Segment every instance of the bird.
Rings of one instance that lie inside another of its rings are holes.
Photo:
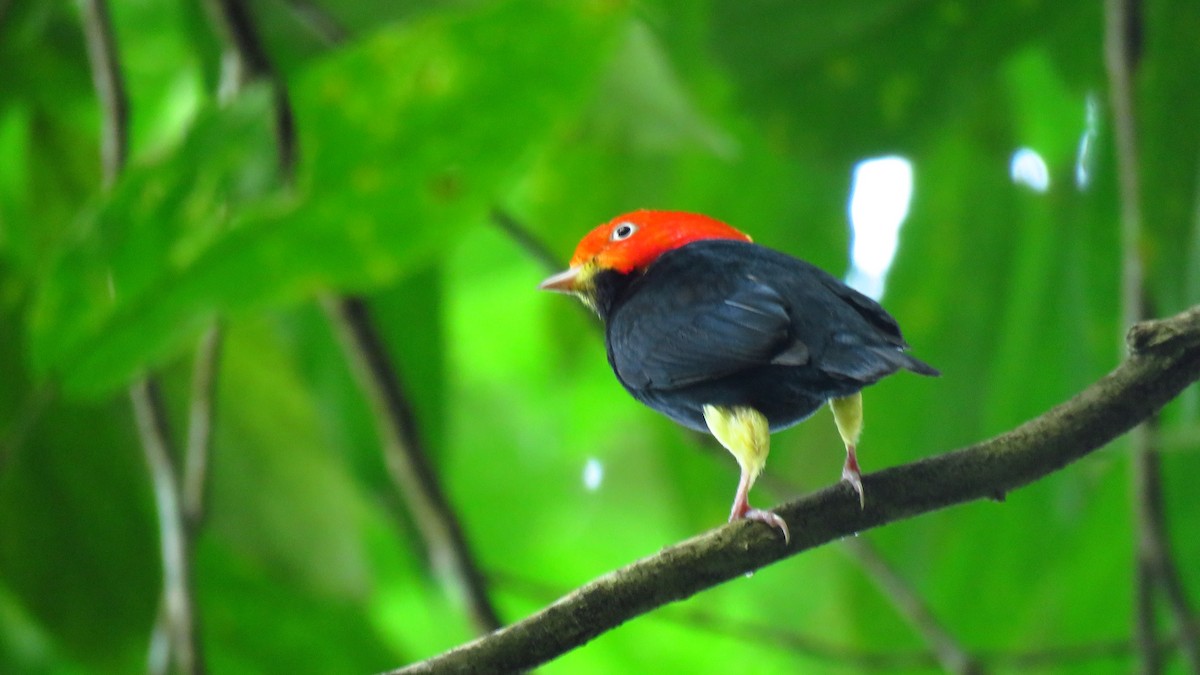
[[[857,448],[863,424],[861,389],[901,369],[936,377],[940,371],[909,354],[897,321],[873,300],[808,262],[753,242],[748,235],[719,220],[698,213],[643,209],[620,215],[592,229],[579,243],[567,269],[540,282],[539,289],[577,295],[604,323],[607,358],[620,384],[637,400],[687,428],[712,434],[737,460],[741,473],[728,521],[755,519],[780,530],[786,544],[791,540],[788,525],[776,512],[751,507],[748,494],[767,463],[771,433],[800,423],[828,402],[847,455],[841,477],[857,494],[860,508],[866,508]]]

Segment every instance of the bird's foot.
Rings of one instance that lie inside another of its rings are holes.
[[[780,530],[784,537],[785,545],[790,543],[790,531],[786,522],[778,515],[772,511],[752,508],[747,503],[742,505],[742,509],[736,509],[731,513],[729,521],[732,522],[739,519],[757,520]]]
[[[848,483],[853,490],[858,494],[861,508],[865,509],[865,494],[862,481],[860,468],[858,464],[854,446],[847,446],[847,456],[842,473],[842,480]]]

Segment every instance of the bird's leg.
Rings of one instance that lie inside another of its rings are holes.
[[[863,419],[861,391],[845,397],[831,399],[830,404],[839,433],[845,445],[847,454],[841,477],[858,493],[861,508],[865,508],[865,495],[856,453],[856,446],[862,431]]]
[[[740,479],[730,515],[730,522],[742,518],[758,520],[778,529],[783,533],[786,543],[790,541],[790,533],[786,522],[778,515],[770,511],[753,508],[749,505],[748,496],[751,488],[764,467],[769,450],[770,436],[769,424],[765,416],[753,408],[741,406],[730,407],[705,405],[703,409],[704,418],[709,429],[721,444],[734,455],[741,469]]]

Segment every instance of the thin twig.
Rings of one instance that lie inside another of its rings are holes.
[[[850,537],[842,540],[842,548],[861,565],[867,574],[930,647],[940,666],[948,672],[964,674],[981,673],[979,662],[944,629],[923,600],[897,572],[868,539],[861,537]]]
[[[470,617],[478,632],[496,629],[501,624],[488,596],[483,576],[474,561],[460,524],[443,493],[425,455],[414,415],[398,376],[372,323],[366,305],[360,298],[326,297],[322,303],[341,339],[345,351],[373,408],[389,471],[424,537],[434,569],[450,589],[461,591]],[[297,145],[285,83],[279,78],[259,40],[248,10],[242,0],[209,0],[209,4],[239,57],[240,69],[248,79],[269,78],[276,86],[280,164],[289,179],[294,175]],[[319,36],[334,45],[346,36],[326,15],[314,15],[315,8],[301,2],[292,2],[293,9],[308,17],[321,19]]]
[[[979,673],[979,661],[943,627],[924,601],[883,556],[867,537],[853,536],[840,540],[841,549],[862,568],[863,572],[875,583],[881,593],[909,623],[928,646],[933,660],[948,672],[963,673]],[[773,474],[760,477],[760,483],[776,494],[801,494],[804,490],[790,481]]]
[[[1139,648],[1140,668],[1143,675],[1152,675],[1163,671],[1163,657],[1154,647],[1158,640],[1158,631],[1155,608],[1155,590],[1159,576],[1162,550],[1156,520],[1163,511],[1161,502],[1160,463],[1157,454],[1151,446],[1153,434],[1148,423],[1137,427],[1131,434],[1133,457],[1131,472],[1136,540],[1134,568],[1134,591],[1135,595],[1134,638]]]
[[[1141,319],[1144,309],[1143,273],[1140,253],[1141,237],[1140,191],[1135,124],[1132,95],[1132,73],[1136,56],[1130,52],[1132,23],[1139,0],[1106,0],[1104,49],[1113,111],[1121,214],[1120,237],[1122,247],[1121,292],[1123,325],[1127,326]],[[1154,647],[1157,641],[1157,626],[1154,597],[1156,570],[1152,562],[1157,544],[1152,540],[1155,529],[1152,513],[1158,510],[1151,502],[1159,463],[1151,452],[1151,434],[1147,426],[1139,426],[1129,434],[1133,457],[1133,505],[1137,542],[1134,566],[1134,638],[1138,648],[1142,675],[1154,675],[1162,671],[1162,658]]]
[[[483,576],[474,562],[461,527],[429,466],[416,429],[416,421],[402,386],[370,319],[366,306],[359,298],[329,298],[322,301],[373,408],[383,444],[386,463],[428,546],[433,567],[449,588],[463,593],[472,622],[480,633],[495,629],[500,622],[487,594]],[[243,0],[207,0],[210,10],[236,55],[234,70],[245,82],[261,78],[271,81],[276,91],[277,129],[280,166],[289,181],[294,177],[298,145],[285,83],[278,76],[257,34],[249,11]],[[333,23],[322,20],[320,36],[334,44],[346,36]],[[292,2],[293,10],[302,11],[308,5]]]
[[[190,555],[188,537],[185,530],[175,470],[170,451],[170,438],[156,383],[152,378],[146,378],[131,386],[130,395],[145,456],[151,474],[159,520],[160,545],[163,569],[163,586],[166,623],[175,664],[179,672],[189,674],[202,673],[204,669],[197,635],[194,606],[190,588]]]
[[[283,0],[302,25],[306,27],[326,45],[333,45],[342,43],[349,37],[349,33],[338,21],[322,7],[308,0]]]
[[[1133,634],[1139,660],[1140,672],[1146,675],[1162,672],[1162,655],[1152,647],[1157,639],[1154,609],[1154,575],[1148,563],[1138,555],[1134,565],[1134,596],[1135,608]]]
[[[512,215],[498,208],[493,208],[490,214],[490,218],[495,225],[544,268],[548,272],[556,272],[565,269],[566,262],[560,260],[550,248]],[[576,310],[587,316],[588,321],[603,333],[604,325],[599,316],[582,303],[572,303]]]
[[[1189,602],[1178,567],[1172,560],[1159,561],[1158,579],[1170,609],[1175,617],[1177,624],[1179,646],[1189,669],[1194,673],[1200,673],[1200,626],[1194,613],[1190,609]],[[1165,532],[1160,532],[1160,538],[1165,538]],[[1163,524],[1161,518],[1158,523]]]
[[[1127,658],[1135,654],[1135,644],[1127,639],[1038,648],[1021,651],[995,651],[983,650],[979,651],[979,659],[985,664],[1014,672],[1026,672],[1043,669],[1061,670],[1066,666],[1073,666],[1096,661],[1108,661]],[[1177,647],[1177,639],[1161,639],[1153,648],[1161,655]]]
[[[654,614],[655,618],[682,626],[729,637],[747,643],[775,648],[793,655],[858,670],[874,670],[893,671],[901,669],[938,667],[939,662],[934,654],[928,650],[894,651],[869,651],[836,644],[770,623],[740,620],[696,610],[687,610],[668,607]],[[501,571],[494,574],[497,584],[503,584],[507,591],[519,593],[532,601],[547,602],[561,596],[561,590],[541,581],[510,572]]]
[[[932,652],[911,650],[871,651],[839,645],[770,624],[732,620],[726,617],[699,612],[687,612],[671,616],[664,613],[663,617],[697,629],[751,643],[762,644],[793,654],[855,671],[875,671],[894,672],[900,670],[936,668],[940,662]]]
[[[289,183],[294,179],[298,158],[298,147],[294,115],[285,82],[277,73],[257,33],[248,7],[244,0],[205,0],[210,16],[227,46],[226,57],[223,61],[225,69],[222,75],[222,93],[225,98],[232,97],[248,83],[260,80],[270,83],[275,93],[274,105],[276,140],[280,168],[285,180]]]
[[[462,593],[472,622],[480,632],[495,630],[500,622],[488,596],[485,581],[472,555],[462,528],[429,463],[417,426],[415,415],[399,376],[371,319],[364,300],[351,297],[324,297],[322,303],[374,413],[389,473],[406,503],[428,547],[432,566],[444,583]]]
[[[159,523],[160,552],[163,571],[163,593],[159,616],[152,639],[148,666],[153,669],[166,660],[157,658],[164,644],[178,671],[187,675],[195,675],[204,672],[203,657],[199,644],[196,614],[191,588],[190,563],[190,542],[183,522],[177,478],[170,453],[170,438],[155,379],[147,377],[131,385],[130,392],[140,438],[154,491]],[[120,67],[119,55],[105,0],[81,0],[83,24],[94,84],[102,114],[101,135],[101,165],[104,188],[112,189],[124,168],[128,154],[128,125],[129,107]]]
[[[462,594],[472,625],[481,633],[497,629],[501,622],[491,602],[483,575],[475,561],[460,523],[439,484],[425,452],[413,410],[398,374],[374,325],[365,302],[361,298],[326,296],[322,303],[373,411],[389,473],[424,539],[432,567],[453,596]],[[314,6],[300,0],[288,0],[293,10],[308,20],[326,44],[339,44],[347,34],[327,15]],[[226,4],[235,0],[217,0]]]
[[[963,673],[976,673],[980,669],[976,658],[942,626],[924,601],[887,561],[869,539],[861,536],[850,536],[840,541],[842,551],[859,565],[864,573],[875,583],[881,593],[910,624],[927,645],[936,663],[948,672]],[[760,483],[776,494],[802,494],[804,489],[787,480],[773,474],[760,477]]]
[[[207,478],[214,420],[214,405],[216,378],[221,342],[221,329],[215,322],[203,335],[198,346],[193,371],[188,429],[183,478],[183,514],[190,533],[193,538],[203,522],[205,511],[204,506],[208,483]]]
[[[121,75],[115,37],[105,0],[80,0],[84,34],[92,73],[93,84],[102,113],[100,138],[102,173],[105,188],[112,188],[126,162],[128,150],[128,123],[129,107],[123,79]]]
[[[833,486],[774,509],[787,522],[793,535],[790,544],[784,544],[773,530],[743,519],[690,539],[591,582],[530,617],[433,658],[393,672],[402,673],[518,671],[531,668],[556,657],[637,616],[808,549],[891,522],[976,499],[991,499],[1056,471],[1098,449],[1148,418],[1200,377],[1200,305],[1174,317],[1135,325],[1126,337],[1132,355],[1116,369],[1063,404],[1009,432],[970,447],[863,476],[864,487],[872,497],[862,509],[856,496],[842,485]]]
[[[192,537],[202,526],[211,449],[217,369],[222,339],[221,327],[215,320],[200,339],[194,364],[183,478],[183,499],[185,520]],[[210,20],[226,44],[221,77],[218,87],[220,96],[227,100],[239,94],[248,83],[258,78],[274,78],[265,52],[259,43],[245,7],[240,0],[208,0],[207,5]],[[272,82],[276,87],[276,114],[280,141],[278,145],[278,161],[282,171],[289,176],[294,167],[294,134],[290,127],[291,119],[290,105],[285,95],[280,95],[281,84]]]
[[[866,651],[829,643],[767,624],[732,621],[707,615],[692,613],[681,617],[688,623],[716,633],[766,645],[856,671],[871,670],[894,672],[904,669],[928,669],[945,665],[942,658],[929,651]],[[1021,672],[1046,669],[1061,669],[1093,662],[1123,659],[1134,653],[1134,647],[1130,640],[1122,639],[1049,647],[1010,650],[978,649],[973,667],[976,673],[982,671],[983,666]],[[1173,648],[1177,641],[1164,639],[1154,647],[1160,654]]]
[[[935,653],[924,651],[866,651],[829,643],[768,624],[734,621],[701,613],[688,613],[680,616],[681,621],[701,629],[747,641],[771,646],[830,664],[859,671],[872,670],[891,672],[909,669],[931,669],[945,664]],[[1130,640],[1124,639],[1038,648],[1010,650],[978,650],[974,668],[980,672],[984,666],[1022,672],[1045,669],[1061,669],[1093,662],[1123,659],[1135,652]],[[1161,653],[1175,647],[1175,640],[1163,640],[1155,648]]]
[[[1157,425],[1152,421],[1134,430],[1131,437],[1133,455],[1134,505],[1138,539],[1135,584],[1135,633],[1142,657],[1142,671],[1148,674],[1161,672],[1163,664],[1156,648],[1157,643],[1154,607],[1154,587],[1161,587],[1179,631],[1181,648],[1192,672],[1200,674],[1200,627],[1183,591],[1180,574],[1172,556],[1164,522],[1161,470],[1157,445]],[[1141,250],[1143,221],[1133,75],[1141,57],[1141,0],[1107,0],[1105,4],[1105,57],[1113,116],[1121,215],[1122,273],[1122,301],[1125,324],[1129,326],[1145,317],[1144,269]]]
[[[563,268],[564,264],[554,252],[520,223],[510,214],[498,208],[493,208],[490,214],[491,221],[513,240],[517,245],[528,253],[548,271],[556,271]]]
[[[1133,471],[1135,484],[1140,488],[1137,497],[1137,524],[1139,529],[1138,550],[1138,573],[1139,589],[1145,584],[1143,592],[1139,593],[1136,601],[1150,606],[1138,608],[1139,613],[1153,614],[1154,588],[1160,588],[1177,623],[1179,646],[1192,672],[1200,672],[1200,656],[1197,649],[1197,630],[1196,619],[1192,613],[1178,568],[1170,557],[1162,485],[1161,456],[1157,447],[1152,446],[1136,456]],[[1152,440],[1157,438],[1157,415],[1142,426],[1147,427],[1147,437]],[[1146,640],[1157,643],[1155,633],[1141,634],[1139,621],[1138,643],[1144,646]],[[1160,655],[1151,658],[1148,663],[1161,669],[1163,664]]]

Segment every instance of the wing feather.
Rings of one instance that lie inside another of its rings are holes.
[[[786,301],[778,292],[746,275],[736,280],[735,285],[687,287],[676,284],[659,283],[642,289],[614,316],[609,328],[610,353],[616,373],[627,385],[637,388],[670,389],[724,376],[745,369],[770,363],[775,356],[790,348],[790,318]]]

